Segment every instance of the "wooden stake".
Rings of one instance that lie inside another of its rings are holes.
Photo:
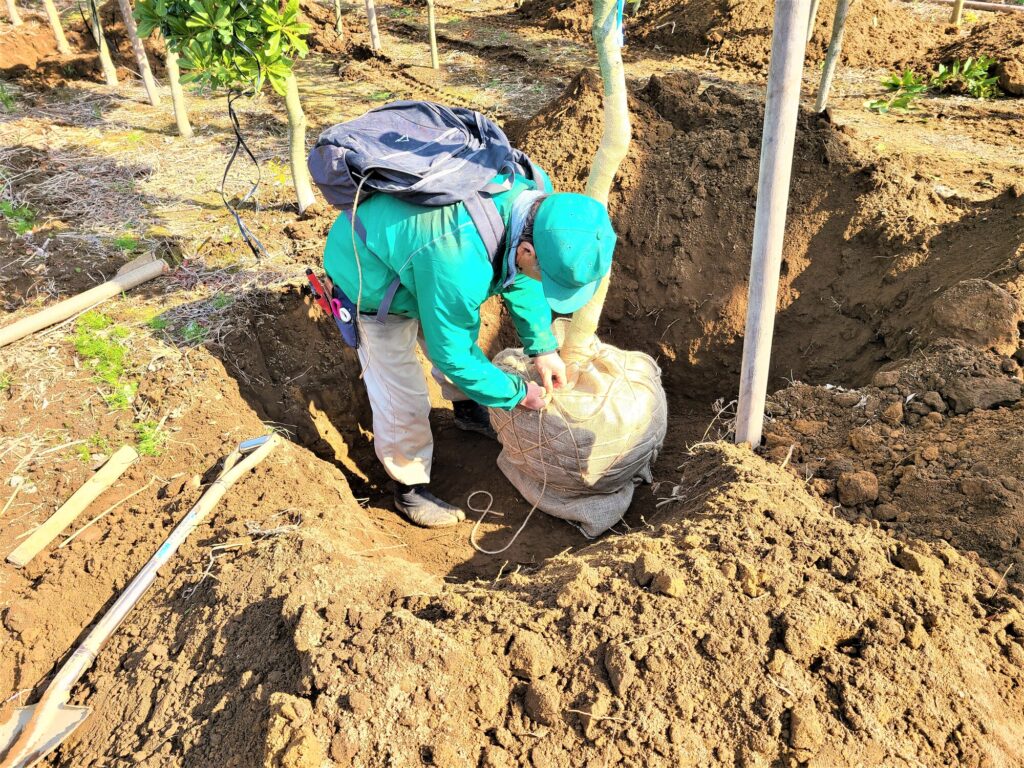
[[[851,2],[851,0],[838,0],[832,27],[831,37],[824,65],[815,107],[815,112],[822,112],[826,107],[831,85],[835,72],[841,50],[846,21]]]
[[[810,0],[777,0],[775,8],[770,67],[762,138],[748,298],[748,307],[736,425],[736,442],[757,446],[761,439],[773,333],[793,155]]]
[[[153,106],[159,106],[160,102],[159,95],[144,46],[138,35],[137,29],[132,10],[130,0],[118,0],[118,2],[125,28],[132,46],[137,66],[145,88],[149,102]]]
[[[428,25],[429,39],[431,58],[431,65],[433,69],[439,69],[439,59],[436,34],[436,21],[435,4],[434,0],[426,0],[428,13]]]
[[[138,453],[130,446],[121,446],[96,473],[92,476],[52,515],[43,523],[7,557],[8,562],[20,567],[25,566],[83,511],[121,476],[128,467],[138,459]]]
[[[381,51],[381,43],[377,21],[375,5],[375,0],[365,0],[365,4],[371,40],[371,46],[374,51]]]
[[[628,100],[617,20],[617,0],[594,0],[593,9],[594,22],[592,32],[602,77],[604,110],[603,135],[588,177],[585,193],[607,206],[613,179],[628,151],[631,139],[631,131]],[[611,278],[606,276],[592,299],[574,314],[565,335],[562,356],[567,364],[579,364],[587,359],[598,325]]]
[[[26,336],[67,319],[97,304],[158,276],[168,270],[167,263],[158,259],[119,275],[102,284],[0,329],[0,348]]]
[[[955,0],[951,14],[950,23],[955,26],[959,26],[961,19],[964,6],[964,0]]]

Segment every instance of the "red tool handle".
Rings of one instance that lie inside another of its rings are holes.
[[[313,290],[314,297],[321,309],[329,315],[333,315],[329,299],[322,284],[312,269],[307,268],[305,274]]]

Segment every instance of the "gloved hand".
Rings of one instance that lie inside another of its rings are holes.
[[[545,391],[549,394],[556,388],[564,386],[567,380],[566,367],[558,352],[555,351],[536,356],[533,360],[535,366],[542,380]]]
[[[526,382],[527,394],[519,404],[522,407],[532,410],[543,410],[547,404],[547,399],[546,392],[544,388],[532,382]]]

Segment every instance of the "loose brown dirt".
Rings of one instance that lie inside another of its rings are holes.
[[[1024,95],[1024,19],[1020,19],[1018,14],[1012,14],[1007,18],[979,24],[971,29],[968,35],[945,46],[938,51],[939,60],[946,62],[958,59],[965,60],[970,57],[986,56],[996,59],[999,84],[1004,91],[1013,95]]]

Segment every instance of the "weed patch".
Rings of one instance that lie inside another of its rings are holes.
[[[93,372],[97,382],[104,386],[103,398],[109,407],[115,410],[128,409],[134,400],[139,384],[128,375],[129,358],[125,342],[129,334],[129,329],[115,324],[108,316],[92,310],[84,314],[77,322],[74,343],[77,354]]]
[[[926,92],[966,95],[981,99],[992,99],[1002,94],[998,86],[998,76],[994,74],[996,60],[988,56],[970,57],[963,61],[955,60],[948,65],[940,63],[932,75],[927,78],[907,69],[900,73],[893,73],[882,80],[881,84],[891,92],[890,96],[864,102],[868,109],[883,114],[891,112],[906,113],[915,109],[914,101]]]
[[[22,235],[30,231],[34,228],[36,221],[36,215],[29,206],[24,204],[18,205],[9,200],[0,200],[0,212],[7,221],[12,230],[18,235]]]
[[[166,441],[166,435],[156,421],[149,420],[133,423],[133,429],[136,434],[137,450],[140,455],[149,456],[159,456]]]

